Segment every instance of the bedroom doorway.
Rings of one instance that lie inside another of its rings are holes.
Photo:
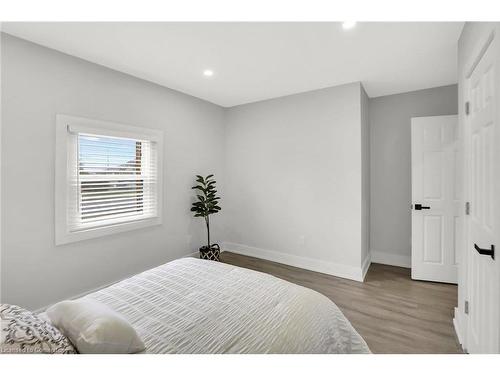
[[[458,140],[458,120],[456,115],[446,116],[416,117],[411,119],[412,209],[412,236],[411,277],[414,279],[450,283],[457,283],[457,246],[460,242],[461,222],[459,215],[460,204],[459,195],[459,180],[457,176]]]

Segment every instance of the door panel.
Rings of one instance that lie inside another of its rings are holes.
[[[455,247],[457,243],[458,208],[459,204],[456,186],[457,145],[457,116],[435,116],[412,118],[412,197],[413,205],[418,203],[430,208],[425,210],[412,210],[412,278],[416,279],[454,283],[457,282],[457,254]]]
[[[471,111],[466,120],[466,139],[470,140],[468,156],[470,162],[469,183],[471,213],[467,221],[469,235],[465,251],[468,264],[468,290],[469,312],[467,335],[467,350],[471,353],[499,353],[499,306],[500,300],[499,286],[498,253],[494,259],[487,255],[481,255],[475,250],[474,245],[487,249],[498,243],[499,215],[497,210],[498,198],[494,195],[498,188],[497,161],[499,156],[498,143],[497,106],[498,96],[496,90],[498,83],[496,76],[498,48],[494,39],[474,69],[468,81],[470,106]]]
[[[428,215],[424,217],[424,247],[423,251],[424,255],[423,260],[427,263],[442,263],[442,255],[443,251],[442,246],[443,232],[442,216]]]
[[[435,152],[431,151],[424,154],[424,168],[423,170],[424,174],[423,178],[424,188],[424,199],[441,199],[442,197],[442,164],[442,152]]]

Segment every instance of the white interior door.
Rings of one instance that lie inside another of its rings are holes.
[[[468,83],[469,114],[466,118],[467,157],[469,162],[469,198],[471,206],[468,218],[468,238],[465,249],[468,265],[468,299],[469,303],[467,339],[467,350],[471,353],[499,353],[499,340],[500,318],[499,314],[500,294],[500,286],[498,253],[490,253],[498,243],[498,233],[500,228],[499,207],[500,184],[499,179],[500,155],[498,121],[498,78],[496,78],[499,52],[497,43],[493,40],[478,61],[469,78]]]
[[[457,160],[458,147],[457,136],[458,123],[457,116],[413,117],[411,122],[412,150],[412,264],[411,274],[414,279],[453,283],[457,283],[457,239],[460,233],[459,222],[459,208],[460,202],[458,197]]]

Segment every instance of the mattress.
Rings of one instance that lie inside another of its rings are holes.
[[[149,270],[84,297],[104,304],[123,315],[132,325],[145,343],[147,353],[369,353],[369,347],[333,302],[319,293],[266,274],[222,263],[192,258],[182,258]]]

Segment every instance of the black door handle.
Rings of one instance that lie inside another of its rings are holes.
[[[494,244],[493,246],[492,244],[490,249],[483,249],[477,246],[477,244],[474,244],[474,247],[477,252],[482,255],[490,255],[493,260],[494,258],[495,248]]]
[[[415,204],[414,207],[415,210],[417,210],[430,209],[430,206],[423,206],[420,204]]]

